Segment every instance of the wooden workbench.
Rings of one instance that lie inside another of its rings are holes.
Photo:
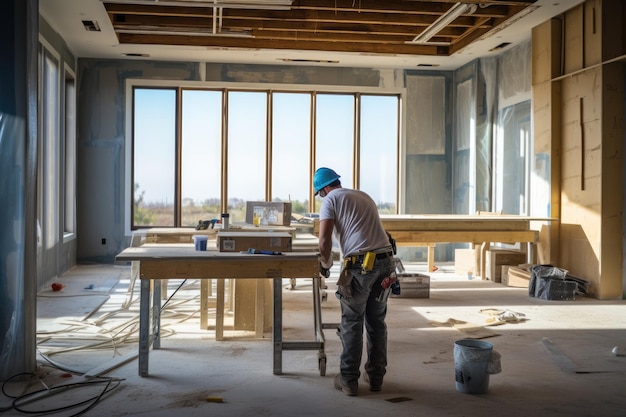
[[[428,246],[428,271],[434,271],[434,248],[437,243],[467,242],[473,244],[476,248],[476,263],[475,274],[485,278],[485,260],[486,252],[492,242],[511,243],[527,243],[527,257],[532,261],[534,246],[538,239],[538,232],[531,229],[531,221],[540,220],[545,221],[549,219],[510,215],[380,215],[383,226],[395,239],[398,246]]]
[[[157,228],[137,229],[133,234],[131,246],[136,247],[146,244],[180,244],[193,242],[192,235],[208,235],[208,248],[214,248],[218,245],[216,243],[217,233],[222,230],[220,225],[215,229],[198,230],[189,227],[181,228],[167,228],[163,227]],[[293,238],[292,243],[292,251],[297,252],[314,252],[319,251],[318,237],[312,233],[314,228],[314,224],[292,222],[292,226],[261,226],[257,227],[246,223],[235,223],[228,230],[232,231],[255,232],[260,232],[275,231],[291,233]],[[294,289],[296,284],[296,279],[292,278],[290,282],[291,288]],[[162,286],[163,298],[167,298],[166,290],[166,286]],[[233,301],[232,285],[229,289],[230,293],[229,301]],[[211,287],[206,282],[205,285],[210,296]],[[201,323],[201,328],[206,329],[206,320]]]
[[[140,294],[139,365],[139,376],[147,376],[150,345],[155,349],[160,348],[160,336],[161,280],[174,278],[181,279],[218,279],[218,294],[223,294],[224,279],[231,278],[262,279],[273,278],[273,324],[272,328],[273,350],[273,374],[282,374],[282,350],[317,350],[321,376],[325,374],[326,358],[324,351],[324,338],[321,320],[321,301],[318,254],[312,252],[286,253],[282,255],[254,255],[235,253],[224,253],[213,251],[196,251],[192,246],[180,247],[161,245],[145,245],[140,247],[132,247],[124,250],[115,258],[118,262],[139,262]],[[287,342],[283,340],[282,329],[282,278],[313,278],[314,329],[315,341]],[[217,315],[223,309],[223,297],[218,297]],[[150,316],[150,305],[152,305],[152,315]]]
[[[133,232],[131,247],[137,247],[154,244],[161,245],[181,245],[194,243],[192,237],[196,235],[207,235],[209,240],[207,244],[208,250],[217,250],[216,240],[219,232],[223,230],[218,224],[217,228],[201,230],[189,227],[182,228],[166,227],[139,229]],[[318,238],[312,234],[299,230],[296,223],[292,226],[261,226],[257,227],[247,223],[235,223],[228,230],[232,232],[286,232],[292,234],[292,252],[315,252],[319,250]],[[255,294],[252,300],[257,300],[270,290],[268,285],[260,281],[253,283],[239,282],[236,295],[234,281],[229,280],[227,301],[229,310],[235,310],[235,299],[240,300],[244,298],[248,301],[251,297],[247,294],[251,291]],[[264,309],[255,308],[252,312],[249,308],[241,314],[237,312],[235,318],[235,328],[251,330],[250,326],[252,325],[251,315],[263,314],[263,320],[264,326],[259,328],[256,315],[254,326],[256,338],[262,337],[265,327],[270,325],[271,317],[264,313]],[[208,329],[208,318],[206,297],[212,295],[212,288],[210,280],[201,280],[201,314],[200,329]],[[161,298],[167,300],[167,281],[163,281]],[[222,328],[217,328],[216,333],[216,340],[222,340]],[[296,277],[290,279],[291,290],[296,287]],[[322,287],[324,287],[324,279],[322,279]]]

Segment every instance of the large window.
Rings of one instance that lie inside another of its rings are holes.
[[[61,172],[60,161],[61,142],[60,137],[60,99],[60,73],[59,60],[47,49],[43,47],[41,85],[42,92],[41,109],[41,130],[42,150],[40,185],[40,191],[43,197],[42,204],[39,209],[44,250],[52,249],[59,240],[59,224],[60,206],[59,198]]]
[[[66,236],[72,235],[76,230],[76,103],[76,94],[75,77],[69,70],[65,70],[65,92],[64,96],[65,110],[64,137],[64,189],[65,193],[64,210],[64,232]]]
[[[528,215],[530,211],[530,195],[529,191],[530,177],[531,126],[530,122],[531,110],[530,102],[526,101],[521,103],[504,108],[499,112],[498,123],[494,145],[494,163],[495,167],[493,178],[495,191],[494,196],[496,210],[506,214]]]
[[[227,174],[228,182],[228,211],[232,222],[245,221],[245,201],[265,201],[266,173],[267,94],[262,92],[228,92],[228,170]]]
[[[290,91],[138,87],[133,88],[132,205],[132,228],[159,226],[195,226],[199,220],[210,220],[227,210],[232,222],[244,222],[246,201],[291,201],[294,214],[305,214],[319,209],[319,199],[313,199],[312,174],[317,167],[328,166],[340,173],[343,186],[351,188],[360,188],[371,194],[382,213],[397,213],[397,194],[400,94],[376,95],[372,94],[307,91]]]
[[[176,148],[176,89],[135,89],[134,94],[134,116],[133,169],[133,225],[138,226],[176,226],[174,214],[177,157]]]
[[[77,191],[76,174],[76,94],[75,75],[69,64],[64,64],[60,54],[42,38],[39,43],[38,58],[38,139],[36,192],[37,232],[37,251],[38,279],[40,283],[59,273],[65,266],[64,244],[76,238],[77,225],[76,206],[76,195]]]
[[[182,121],[181,187],[182,191],[181,226],[194,226],[201,220],[219,218],[221,211],[221,181],[222,163],[221,159],[222,139],[222,93],[214,91],[184,90],[182,94]]]
[[[292,212],[301,214],[308,212],[310,172],[310,152],[312,96],[307,93],[272,93],[272,100],[272,191],[271,196],[273,201],[292,201]]]
[[[399,103],[396,97],[363,95],[360,99],[361,108],[360,119],[359,188],[369,194],[378,205],[381,214],[397,214],[397,181],[398,151],[397,140],[399,129]]]

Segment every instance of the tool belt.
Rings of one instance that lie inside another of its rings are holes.
[[[363,263],[364,260],[367,254],[361,254],[357,255],[353,255],[344,257],[344,262],[348,262],[352,264],[352,266]],[[389,257],[393,257],[393,252],[391,251],[387,251],[389,252],[384,252],[375,254],[375,259],[377,260],[384,259]]]
[[[393,257],[393,252],[391,250],[379,253],[369,252],[361,254],[346,256],[343,259],[342,266],[337,284],[338,290],[337,289],[338,298],[343,298],[350,299],[352,295],[351,283],[353,278],[352,271],[360,267],[362,274],[366,274],[372,270],[375,260],[378,260]]]
[[[378,253],[372,252],[367,252],[363,254],[353,255],[344,257],[343,264],[343,269],[347,270],[356,268],[361,267],[361,273],[366,274],[370,272],[373,268],[376,260],[385,259],[393,256],[393,251],[386,251]]]

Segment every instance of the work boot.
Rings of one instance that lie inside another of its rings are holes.
[[[381,391],[382,387],[383,378],[382,376],[378,377],[370,377],[368,373],[364,373],[364,378],[365,382],[369,383],[370,387],[370,391],[374,392],[378,392]]]
[[[341,374],[337,374],[334,379],[334,386],[336,389],[341,391],[348,396],[356,396],[358,393],[358,382],[356,382],[349,384],[344,383],[341,377]]]

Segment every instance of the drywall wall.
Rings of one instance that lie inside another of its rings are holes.
[[[315,85],[343,86],[379,87],[392,88],[403,87],[403,70],[380,71],[375,69],[361,68],[322,67],[279,65],[256,65],[217,63],[207,63],[205,81],[249,83],[292,84]]]
[[[405,149],[406,173],[404,181],[406,187],[404,191],[405,199],[405,214],[448,214],[452,212],[452,200],[450,174],[452,166],[452,160],[450,150],[451,133],[450,108],[450,92],[452,73],[423,73],[409,72],[406,76],[406,120]]]
[[[77,200],[78,210],[77,221],[78,237],[77,258],[81,261],[112,263],[116,255],[128,245],[128,238],[125,232],[124,205],[126,200],[124,195],[125,171],[126,130],[125,85],[127,79],[134,78],[198,81],[200,72],[198,63],[117,60],[81,59],[78,66],[78,85],[77,161]]]

